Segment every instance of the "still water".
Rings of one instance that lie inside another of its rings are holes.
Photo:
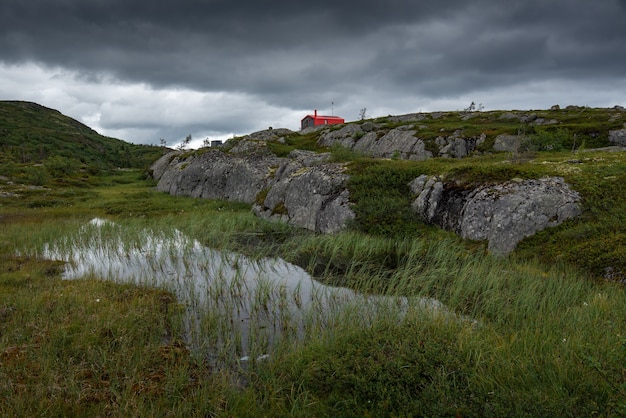
[[[204,246],[179,231],[168,233],[146,230],[130,233],[118,224],[97,218],[85,225],[75,234],[62,237],[45,245],[43,252],[45,258],[67,261],[63,278],[74,279],[90,277],[164,288],[173,292],[186,309],[185,321],[187,341],[190,347],[216,362],[235,359],[264,358],[280,340],[299,341],[311,334],[332,328],[336,321],[351,321],[358,325],[366,326],[379,315],[404,315],[409,308],[442,312],[446,309],[434,299],[363,295],[350,289],[327,286],[313,279],[302,269],[279,258],[252,259],[239,254],[215,250]]]

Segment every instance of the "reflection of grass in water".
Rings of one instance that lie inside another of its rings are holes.
[[[46,247],[46,257],[69,260],[72,265],[67,272],[69,278],[79,278],[86,274],[119,282],[130,281],[140,285],[165,288],[177,294],[187,311],[186,325],[188,342],[200,355],[206,354],[220,364],[231,364],[242,356],[256,357],[272,352],[274,346],[284,340],[288,345],[301,340],[307,330],[326,328],[335,323],[335,317],[347,309],[356,312],[351,321],[356,323],[373,316],[373,299],[360,297],[346,289],[334,289],[312,282],[306,274],[294,266],[289,266],[278,261],[266,259],[255,261],[240,255],[206,249],[176,230],[155,232],[142,229],[125,227],[109,222],[96,221],[82,227],[76,233],[60,237]]]

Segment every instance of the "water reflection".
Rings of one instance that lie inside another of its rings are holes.
[[[362,295],[350,289],[326,286],[314,280],[302,269],[279,258],[254,260],[238,254],[219,251],[208,248],[178,231],[170,233],[146,231],[132,233],[109,221],[94,219],[74,235],[63,237],[45,246],[43,257],[68,261],[64,275],[65,279],[76,279],[90,276],[114,281],[161,287],[171,290],[187,308],[186,327],[189,346],[201,351],[217,362],[250,356],[262,356],[270,352],[279,339],[299,340],[309,333],[328,328],[336,321],[356,321],[365,325],[383,311],[401,315],[410,307],[407,298]],[[411,305],[432,310],[439,310],[443,308],[437,301],[430,299],[411,300]]]

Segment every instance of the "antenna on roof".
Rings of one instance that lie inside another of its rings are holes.
[[[332,101],[331,104],[331,116],[334,116],[334,101]]]

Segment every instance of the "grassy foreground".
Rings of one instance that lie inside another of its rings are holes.
[[[89,179],[76,185],[39,188],[4,184],[0,210],[0,415],[5,416],[515,416],[626,416],[626,297],[622,284],[598,281],[569,264],[549,265],[522,255],[505,259],[494,258],[446,233],[424,230],[421,235],[403,239],[354,231],[331,236],[318,236],[256,219],[246,205],[172,197],[157,193],[135,172],[130,171]],[[423,295],[437,298],[459,314],[477,320],[473,322],[408,315],[400,321],[382,316],[366,329],[345,321],[309,337],[302,343],[279,346],[271,358],[245,366],[217,370],[183,344],[182,308],[172,295],[162,290],[114,284],[97,280],[63,281],[59,263],[27,256],[53,238],[74,231],[94,216],[105,216],[129,228],[178,229],[214,248],[237,250],[253,256],[280,255],[307,268],[325,280],[389,295]],[[592,226],[606,227],[599,209]],[[539,246],[551,237],[538,237]]]

